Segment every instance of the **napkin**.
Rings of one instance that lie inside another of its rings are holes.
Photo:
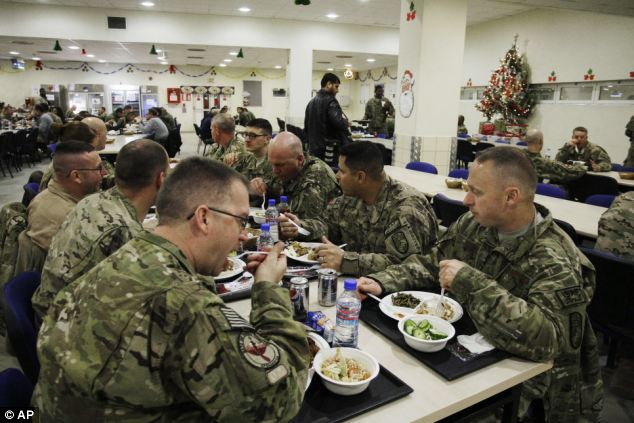
[[[472,353],[475,354],[480,354],[494,349],[494,346],[489,343],[478,331],[474,335],[459,335],[457,338],[458,342]]]

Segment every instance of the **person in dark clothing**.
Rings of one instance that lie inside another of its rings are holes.
[[[334,74],[326,72],[321,81],[321,88],[307,106],[305,114],[304,131],[306,135],[310,154],[323,160],[331,166],[336,166],[338,161],[338,149],[351,141],[348,128],[349,124],[348,120],[335,97],[339,89],[340,79]]]

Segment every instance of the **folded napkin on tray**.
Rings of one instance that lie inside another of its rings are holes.
[[[475,354],[479,354],[493,350],[495,347],[488,342],[478,331],[474,335],[461,335],[457,336],[457,341],[472,353]]]

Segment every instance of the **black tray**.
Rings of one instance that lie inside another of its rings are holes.
[[[368,299],[362,303],[360,319],[378,331],[391,341],[399,346],[434,371],[446,379],[451,381],[509,357],[509,353],[496,349],[466,361],[462,360],[454,355],[446,348],[437,352],[429,353],[416,351],[407,345],[397,326],[398,322],[384,314],[379,308],[378,302]],[[469,335],[477,332],[476,327],[465,312],[462,318],[453,324],[457,335],[465,334]],[[457,342],[455,337],[448,344]]]
[[[319,375],[315,374],[309,387],[305,394],[302,406],[297,416],[290,422],[295,423],[328,423],[341,422],[379,407],[411,393],[413,389],[381,365],[379,374],[364,392],[353,396],[343,396],[332,393],[324,386]]]

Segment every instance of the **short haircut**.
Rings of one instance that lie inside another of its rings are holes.
[[[84,142],[71,140],[57,144],[55,154],[53,157],[53,168],[56,174],[65,174],[78,167],[79,156],[95,151],[93,146],[91,144]]]
[[[72,121],[62,125],[53,123],[51,126],[51,130],[55,136],[59,137],[60,142],[74,141],[78,141],[90,144],[96,136],[96,132],[85,123],[78,121]]]
[[[573,133],[579,131],[579,132],[583,132],[587,134],[588,132],[588,130],[584,127],[580,126],[573,128]]]
[[[160,111],[156,108],[153,107],[148,110],[148,114],[150,114],[154,116],[160,116]]]
[[[115,171],[115,179],[116,185],[126,189],[138,190],[142,189],[153,183],[160,172],[166,171],[168,164],[168,156],[166,151],[163,146],[153,140],[142,139],[127,144],[122,148],[117,156]]]
[[[531,129],[526,133],[525,138],[525,142],[528,144],[537,144],[542,138],[543,140],[543,133],[539,130],[535,129]]]
[[[499,181],[506,181],[509,183],[516,183],[525,193],[527,197],[532,203],[536,189],[538,177],[534,166],[528,155],[524,153],[521,149],[514,147],[497,147],[484,150],[479,153],[476,158],[476,162],[483,164],[490,161],[493,163],[495,172]]]
[[[123,110],[129,109],[130,111],[132,108],[132,106],[131,105],[127,105],[123,107]]]
[[[159,217],[159,224],[169,224],[174,221],[183,220],[197,207],[204,204],[221,206],[231,195],[230,187],[235,182],[242,184],[247,190],[247,181],[241,174],[221,162],[201,157],[190,157],[180,162],[167,177],[158,194],[156,203],[157,213]]]
[[[261,118],[257,118],[248,122],[246,126],[248,127],[252,127],[261,129],[264,133],[265,134],[271,136],[272,134],[272,126],[268,120]]]
[[[380,149],[374,143],[367,141],[356,141],[343,146],[340,150],[340,154],[344,159],[345,165],[353,171],[363,171],[371,178],[376,180],[380,177],[383,171],[383,155]]]
[[[374,90],[375,92],[380,89],[384,90],[384,85],[380,84],[374,86]]]
[[[341,84],[340,80],[338,76],[332,73],[327,73],[325,74],[324,74],[321,80],[321,88],[324,88],[329,82],[333,84]]]
[[[34,106],[34,109],[42,113],[45,113],[49,111],[49,105],[45,103],[39,103]]]
[[[235,132],[235,122],[233,118],[229,114],[223,113],[217,113],[212,119],[211,126],[218,128],[221,132],[226,133],[231,133]]]
[[[123,113],[123,109],[120,107],[119,107],[115,109],[114,112],[115,116],[117,114],[119,114]]]

